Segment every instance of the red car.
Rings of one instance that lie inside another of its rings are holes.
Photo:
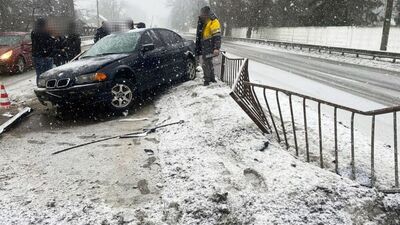
[[[27,68],[32,67],[32,44],[30,34],[25,32],[6,32],[4,33],[0,33],[0,73],[9,73],[16,74],[24,72]]]

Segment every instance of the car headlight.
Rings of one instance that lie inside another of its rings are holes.
[[[0,56],[0,60],[8,60],[13,55],[13,51],[11,50],[5,53]]]
[[[38,87],[42,88],[46,87],[46,81],[48,80],[44,79],[39,79],[38,83]]]
[[[88,74],[79,76],[75,78],[75,83],[77,84],[81,84],[97,82],[104,81],[107,79],[107,75],[103,73],[96,73],[92,74]]]

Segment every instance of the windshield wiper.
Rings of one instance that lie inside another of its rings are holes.
[[[119,54],[127,54],[130,52],[122,52],[118,53],[106,53],[90,56],[85,56],[81,57],[81,59],[88,58],[97,57],[110,55]]]
[[[123,53],[102,53],[104,54],[100,54],[91,56],[85,56],[81,57],[82,59],[85,58],[97,57],[109,55],[120,54],[125,54]]]

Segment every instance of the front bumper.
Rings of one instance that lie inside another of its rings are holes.
[[[13,72],[14,68],[13,64],[7,61],[1,61],[0,59],[0,73],[9,73]]]
[[[87,104],[93,104],[105,102],[110,102],[112,98],[111,90],[112,84],[111,82],[100,82],[102,83],[97,83],[81,85],[77,85],[72,87],[61,89],[53,89],[39,88],[34,91],[39,100],[42,104],[47,105],[49,102],[54,105],[64,105]]]

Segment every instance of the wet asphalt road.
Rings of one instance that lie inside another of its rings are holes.
[[[256,47],[229,42],[224,42],[223,49],[229,53],[248,58],[257,62],[264,64],[308,78],[333,87],[388,106],[393,105],[400,105],[400,73],[392,71],[370,67],[340,62],[327,59],[324,59],[287,52]]]

